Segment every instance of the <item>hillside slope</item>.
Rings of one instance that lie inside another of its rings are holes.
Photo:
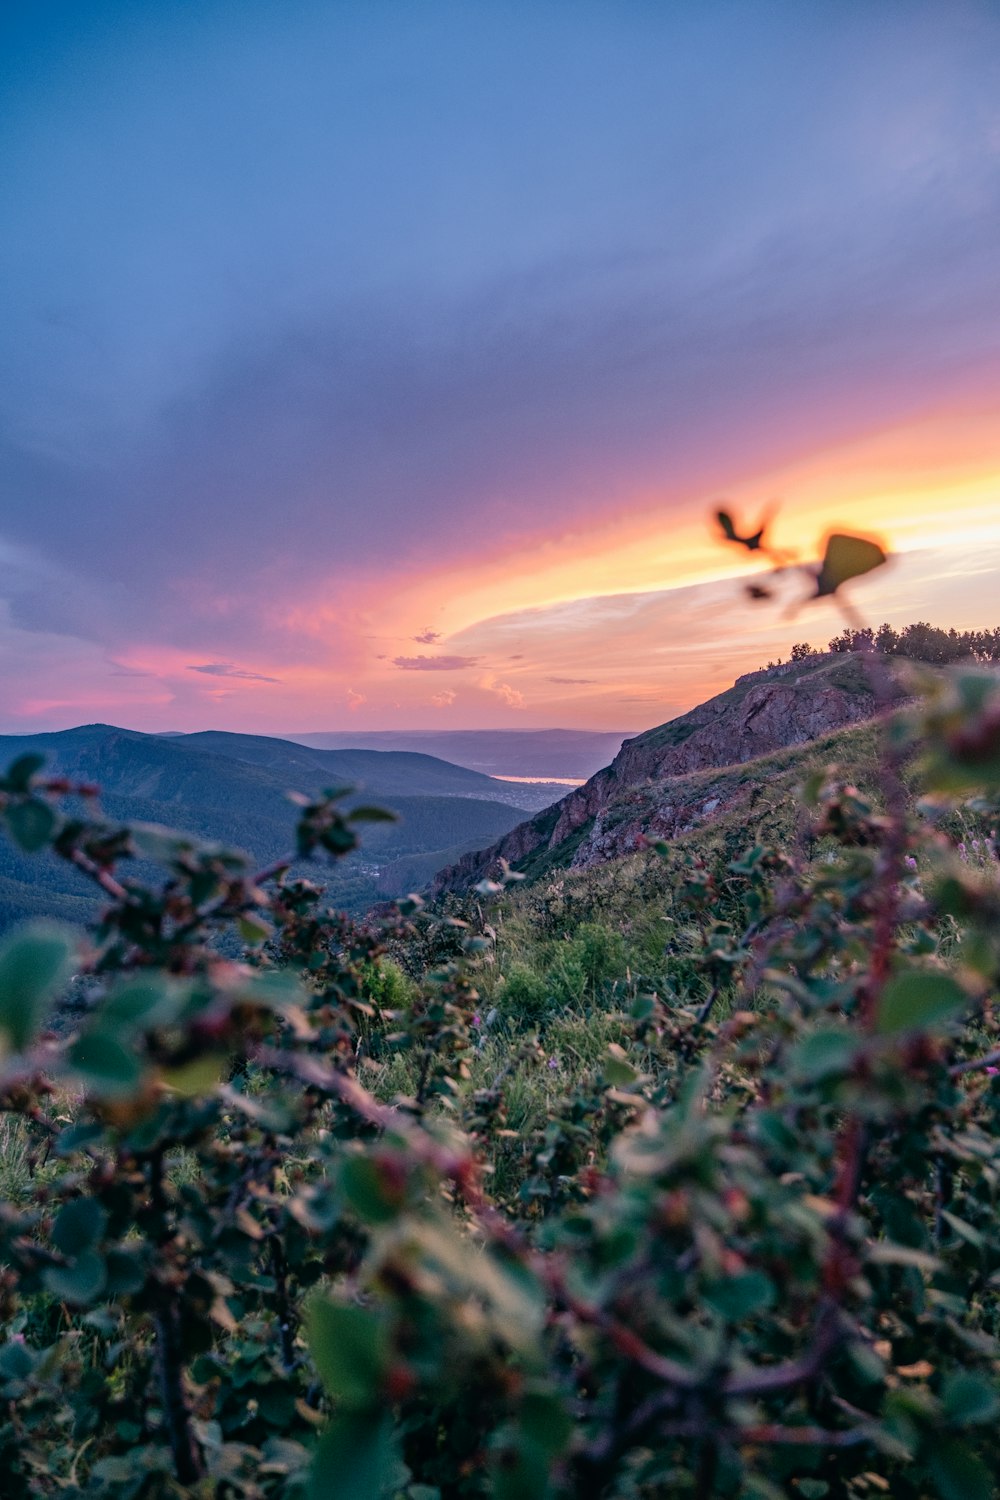
[[[501,858],[529,876],[551,866],[586,866],[629,853],[649,838],[670,838],[723,811],[740,780],[738,776],[707,777],[702,773],[736,767],[787,747],[801,745],[874,716],[877,704],[868,661],[861,653],[830,653],[749,674],[723,693],[678,718],[625,742],[612,764],[558,802],[513,830],[497,843],[440,871],[431,888],[434,895],[462,890],[499,870]]]
[[[364,826],[362,848],[323,874],[334,901],[361,912],[382,894],[401,895],[387,869],[400,859],[420,859],[427,874],[507,832],[525,816],[525,807],[508,801],[514,789],[477,773],[422,755],[387,755],[372,751],[326,753],[263,737],[216,734],[162,737],[93,724],[60,733],[0,737],[0,767],[31,749],[46,754],[48,768],[101,787],[103,812],[114,822],[151,822],[180,828],[202,838],[245,850],[260,864],[280,856],[290,846],[296,814],[287,794],[291,790],[314,794],[328,785],[365,782],[359,798],[393,809],[399,821]],[[80,921],[90,914],[94,895],[82,875],[50,855],[28,857],[0,839],[0,927],[30,915],[53,915]]]

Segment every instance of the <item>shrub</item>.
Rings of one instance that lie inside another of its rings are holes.
[[[1000,1049],[992,999],[1000,974],[1000,896],[994,860],[963,861],[939,815],[971,796],[975,818],[1000,813],[1000,689],[992,678],[964,671],[929,685],[927,701],[888,727],[877,802],[839,773],[817,774],[803,790],[810,832],[792,852],[759,844],[740,855],[671,855],[670,918],[692,980],[679,992],[627,984],[627,1010],[546,1016],[550,988],[530,966],[508,968],[505,1004],[541,1021],[542,1041],[482,1038],[475,978],[502,930],[449,911],[437,938],[409,907],[377,933],[327,910],[316,886],[286,876],[291,857],[337,857],[355,844],[355,828],[331,796],[304,805],[290,856],[256,873],[228,851],[159,829],[117,827],[63,808],[66,786],[23,757],[0,784],[0,815],[22,850],[50,849],[88,875],[107,905],[92,935],[40,924],[13,934],[0,949],[0,1100],[11,1152],[0,1215],[0,1452],[9,1496],[503,1497],[868,1495],[987,1499],[998,1464]],[[590,1004],[622,959],[616,933],[594,920],[565,943],[567,986]],[[70,974],[88,975],[85,1010],[59,1035],[48,1023]],[[934,799],[915,814],[898,773],[911,752]],[[412,983],[383,958],[413,943],[431,969]],[[406,1094],[376,1098],[361,1079],[396,1076]],[[129,875],[139,857],[163,871],[157,884]]]

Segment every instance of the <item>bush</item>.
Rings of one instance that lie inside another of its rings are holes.
[[[5,1496],[471,1497],[862,1496],[987,1500],[999,1462],[1000,1038],[991,1000],[1000,976],[1000,897],[995,860],[964,861],[940,815],[972,798],[971,818],[1000,816],[1000,689],[992,678],[960,671],[887,728],[877,802],[838,772],[812,777],[803,792],[809,831],[793,852],[759,843],[737,858],[711,849],[669,859],[671,932],[688,979],[647,988],[620,974],[622,936],[590,916],[569,940],[547,937],[580,1012],[561,1013],[549,980],[521,960],[508,966],[504,1008],[541,1026],[541,1041],[484,1036],[475,974],[490,973],[501,922],[448,912],[438,933],[410,907],[377,932],[329,911],[317,886],[286,876],[291,858],[338,857],[355,845],[355,827],[329,796],[304,805],[289,858],[254,873],[237,854],[156,828],[116,826],[63,810],[67,787],[25,756],[0,783],[0,816],[23,851],[50,849],[89,876],[106,906],[91,935],[41,923],[13,934],[0,949],[0,1099],[9,1154],[0,1217],[0,1436]],[[86,976],[86,1009],[60,1035],[48,1025],[71,974]],[[899,776],[904,755],[917,754],[930,800],[918,816]],[[431,970],[412,981],[384,955],[425,953]],[[129,876],[139,857],[163,871],[149,886]]]

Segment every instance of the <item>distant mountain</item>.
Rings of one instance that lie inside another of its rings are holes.
[[[641,848],[645,839],[669,839],[726,813],[754,780],[741,773],[747,763],[872,718],[877,706],[870,674],[870,658],[858,653],[815,654],[802,660],[744,675],[730,689],[683,715],[625,742],[612,764],[485,850],[465,855],[455,866],[440,870],[432,882],[432,892],[459,891],[498,871],[501,858],[519,872],[532,877],[554,868],[584,867],[611,860]]]
[[[536,730],[489,730],[349,732],[344,731],[290,735],[299,744],[327,749],[366,748],[387,751],[420,751],[493,776],[587,779],[614,759],[627,733],[558,729]]]
[[[0,767],[30,749],[46,754],[49,767],[74,779],[96,782],[102,788],[102,806],[110,820],[162,823],[245,850],[262,863],[280,856],[290,846],[296,814],[287,792],[315,793],[332,785],[357,787],[353,800],[373,801],[398,813],[398,823],[365,825],[362,849],[322,874],[334,901],[360,912],[380,897],[402,894],[390,871],[397,862],[416,859],[425,878],[466,851],[498,838],[531,812],[516,800],[521,789],[424,754],[318,750],[266,737],[209,732],[190,735],[149,735],[98,724],[46,735],[0,736]],[[44,913],[78,920],[93,910],[93,895],[82,875],[49,856],[24,856],[0,839],[0,926],[23,916]],[[411,867],[400,863],[397,877],[403,880]]]

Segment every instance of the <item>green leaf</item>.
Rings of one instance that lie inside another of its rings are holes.
[[[824,556],[817,579],[817,596],[833,595],[844,583],[855,577],[860,576],[884,564],[887,560],[885,552],[876,543],[860,537],[842,534],[833,534],[828,538]]]
[[[46,846],[57,824],[57,814],[47,802],[39,798],[33,798],[10,805],[6,810],[5,817],[12,836],[21,849],[29,853],[36,852]]]
[[[794,1048],[789,1060],[789,1065],[794,1074],[806,1080],[813,1081],[847,1073],[852,1066],[857,1049],[857,1039],[846,1031],[820,1030],[809,1035]]]
[[[105,1262],[101,1256],[92,1250],[86,1250],[70,1266],[49,1266],[44,1273],[44,1281],[49,1291],[58,1298],[76,1305],[84,1305],[93,1300],[104,1291],[107,1279]]]
[[[400,1205],[400,1196],[394,1185],[388,1182],[376,1163],[369,1158],[355,1155],[346,1158],[340,1170],[340,1183],[351,1207],[365,1222],[378,1224],[390,1222],[398,1216]]]
[[[623,1087],[633,1084],[639,1075],[636,1070],[629,1061],[623,1048],[619,1044],[613,1043],[607,1047],[607,1054],[603,1066],[603,1075],[606,1082],[615,1087]]]
[[[140,1255],[132,1250],[110,1250],[107,1255],[107,1290],[109,1295],[115,1297],[127,1295],[133,1295],[141,1290],[146,1280],[146,1269]]]
[[[309,1346],[326,1390],[342,1405],[356,1411],[377,1408],[391,1357],[391,1350],[384,1326],[373,1312],[360,1306],[341,1304],[317,1296],[308,1305],[306,1318]]]
[[[351,822],[385,823],[398,821],[398,814],[388,809],[370,805],[362,805],[350,810],[349,817]]]
[[[991,1471],[977,1454],[963,1442],[955,1439],[935,1442],[930,1459],[930,1469],[942,1500],[994,1500],[995,1492]]]
[[[69,976],[74,952],[74,942],[67,930],[39,921],[14,934],[0,945],[0,1034],[14,1050],[21,1050],[31,1042]]]
[[[399,1467],[391,1417],[382,1413],[346,1413],[335,1418],[324,1431],[313,1458],[308,1500],[382,1500],[395,1485]]]
[[[187,999],[187,988],[173,983],[165,976],[131,978],[115,987],[103,1001],[97,1014],[97,1024],[100,1029],[145,1028],[166,1023],[174,1019]]]
[[[954,1231],[964,1241],[977,1249],[983,1249],[984,1239],[980,1231],[963,1219],[946,1209],[941,1209],[941,1217]]]
[[[25,1344],[18,1342],[8,1342],[0,1347],[0,1375],[7,1379],[25,1379],[34,1369],[36,1358],[34,1354]]]
[[[955,1371],[946,1380],[942,1394],[945,1414],[959,1426],[970,1426],[994,1421],[1000,1412],[1000,1395],[995,1384],[984,1377],[965,1371]]]
[[[704,1294],[705,1301],[727,1321],[739,1322],[756,1312],[773,1306],[776,1300],[776,1289],[770,1277],[760,1270],[752,1270],[717,1280],[706,1287]]]
[[[27,752],[14,760],[3,778],[6,790],[16,793],[21,793],[28,790],[33,776],[45,765],[45,756],[37,752]]]
[[[270,923],[257,916],[244,915],[239,918],[238,923],[239,934],[243,941],[250,945],[257,945],[264,942],[273,935],[274,930]]]
[[[562,1451],[569,1442],[573,1431],[573,1422],[562,1401],[550,1391],[528,1391],[522,1399],[519,1414],[519,1425],[526,1438],[542,1452],[548,1455],[554,1455]]]
[[[969,1005],[969,995],[949,974],[927,970],[913,970],[895,975],[886,985],[879,998],[875,1019],[877,1031],[886,1036],[908,1031],[932,1028],[954,1017]]]
[[[134,1093],[143,1075],[142,1063],[134,1052],[126,1049],[116,1038],[103,1031],[95,1031],[81,1035],[69,1049],[68,1058],[70,1065],[81,1078],[90,1092],[99,1097],[112,1098],[127,1097]]]
[[[101,1238],[108,1217],[103,1207],[92,1198],[79,1197],[64,1204],[56,1217],[51,1236],[53,1244],[66,1256],[76,1256],[89,1249]]]

